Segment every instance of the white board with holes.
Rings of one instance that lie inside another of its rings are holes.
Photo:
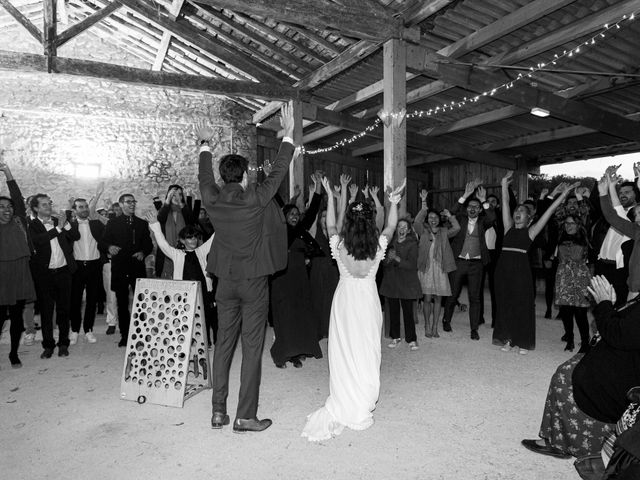
[[[199,282],[143,278],[137,280],[132,307],[128,342],[126,347],[121,388],[121,399],[178,407],[183,407],[184,400],[206,388],[211,388],[211,371],[207,347],[204,312]]]

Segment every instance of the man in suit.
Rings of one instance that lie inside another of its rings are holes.
[[[119,347],[126,347],[127,343],[130,319],[129,304],[129,291],[135,291],[135,285],[137,278],[146,278],[145,257],[150,254],[153,248],[147,221],[135,216],[135,211],[137,202],[132,194],[122,194],[119,199],[119,205],[122,210],[123,214],[112,219],[106,224],[103,240],[104,245],[111,257],[111,288],[116,294],[118,313],[119,328],[121,335]]]
[[[72,243],[80,237],[79,232],[66,218],[61,221],[52,216],[52,201],[46,194],[37,194],[32,197],[30,206],[36,216],[29,222],[29,231],[34,246],[35,252],[31,259],[31,269],[40,309],[43,342],[42,340],[43,351],[40,358],[46,359],[51,358],[56,345],[53,335],[53,312],[55,306],[56,316],[56,321],[59,331],[58,344],[58,353],[60,357],[68,356],[69,336],[69,310],[72,275],[76,268],[72,252]]]
[[[452,295],[446,299],[443,323],[443,330],[451,331],[451,319],[464,282],[467,281],[468,287],[470,330],[470,336],[472,340],[479,340],[478,328],[481,315],[481,289],[484,267],[490,263],[490,255],[486,243],[485,232],[495,224],[495,213],[486,199],[486,191],[479,180],[474,180],[467,183],[464,194],[450,211],[457,216],[461,229],[451,240],[451,245],[456,262],[456,270],[450,273],[451,291]],[[465,212],[456,213],[464,206]],[[471,197],[475,190],[477,196]]]
[[[598,182],[596,182],[589,200],[591,205],[593,225],[592,234],[592,246],[597,255],[595,266],[595,275],[604,275],[613,286],[617,295],[616,307],[623,305],[627,301],[628,291],[627,280],[630,254],[633,247],[633,241],[610,226],[602,214],[597,187]],[[617,214],[634,222],[633,208],[640,196],[636,182],[624,182],[619,185],[618,196],[621,205],[615,207]],[[609,176],[615,184],[618,166],[609,166],[604,174]]]
[[[104,253],[106,249],[102,240],[105,228],[103,223],[99,220],[89,220],[90,210],[87,200],[79,198],[74,200],[72,207],[76,214],[77,221],[72,222],[79,232],[80,238],[73,243],[73,252],[77,268],[73,275],[71,294],[71,323],[70,344],[74,345],[78,339],[80,327],[83,322],[83,330],[88,343],[95,343],[97,339],[93,333],[99,290],[101,286],[102,266],[104,262]],[[86,288],[86,301],[84,315],[84,323],[81,310],[83,294]]]
[[[273,423],[268,419],[258,420],[257,415],[262,355],[268,312],[268,276],[286,266],[287,250],[287,236],[284,216],[273,199],[288,169],[293,153],[293,115],[289,104],[282,108],[283,141],[271,171],[261,185],[249,184],[247,175],[248,161],[239,155],[224,155],[219,162],[219,169],[212,165],[212,156],[207,145],[214,131],[205,125],[198,126],[197,135],[201,144],[199,164],[199,181],[203,206],[211,219],[216,231],[206,270],[218,278],[216,297],[219,321],[218,334],[213,363],[212,428],[218,429],[229,423],[226,404],[228,393],[229,371],[237,338],[241,335],[243,352],[239,398],[236,416],[233,426],[234,432],[263,431]],[[215,175],[217,169],[224,184],[221,188],[217,185]]]

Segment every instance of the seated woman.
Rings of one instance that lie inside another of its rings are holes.
[[[2,160],[0,150],[0,171],[4,172],[11,197],[0,196],[0,280],[0,335],[4,325],[6,311],[11,322],[10,329],[11,346],[9,356],[10,362],[13,368],[20,368],[22,364],[18,356],[18,350],[22,333],[24,329],[23,318],[23,312],[26,302],[35,300],[35,291],[29,266],[29,262],[32,249],[29,240],[24,202],[19,188],[13,177],[9,168]]]
[[[615,424],[627,407],[626,392],[631,388],[640,384],[640,342],[640,295],[618,309],[614,309],[615,291],[609,282],[602,276],[594,276],[588,289],[597,304],[593,312],[601,340],[585,354],[578,354],[568,361],[559,366],[552,378],[547,396],[538,440],[523,440],[522,445],[534,452],[561,458],[572,456],[580,457],[599,453],[604,439],[613,429]]]

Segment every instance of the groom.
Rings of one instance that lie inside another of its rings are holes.
[[[241,335],[242,353],[241,380],[238,405],[232,431],[239,433],[263,431],[273,423],[268,419],[258,420],[257,415],[263,346],[267,320],[269,292],[268,275],[286,267],[287,255],[287,234],[285,218],[273,198],[286,174],[294,152],[293,139],[294,122],[291,104],[283,106],[281,116],[284,138],[271,171],[262,184],[249,184],[247,174],[248,162],[243,156],[232,154],[223,156],[219,161],[218,172],[224,184],[220,187],[216,182],[210,149],[208,144],[214,133],[210,127],[200,124],[196,131],[200,143],[199,180],[203,206],[215,227],[215,235],[208,260],[207,271],[218,278],[216,297],[219,318],[218,339],[215,347],[213,363],[212,428],[219,429],[229,423],[226,404],[228,393],[229,371],[238,336]]]

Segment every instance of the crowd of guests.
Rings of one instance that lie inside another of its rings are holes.
[[[635,181],[622,181],[614,165],[592,187],[559,183],[553,191],[543,190],[537,199],[517,203],[510,185],[513,172],[508,172],[501,181],[500,196],[488,194],[480,179],[469,180],[460,199],[448,208],[432,208],[427,190],[419,191],[421,207],[415,218],[401,214],[386,253],[378,285],[388,311],[390,348],[401,346],[401,310],[404,338],[411,352],[419,349],[416,321],[418,310],[424,318],[424,337],[438,338],[439,322],[447,333],[463,287],[467,286],[471,340],[479,340],[479,327],[490,313],[494,343],[504,352],[528,353],[536,347],[535,318],[536,274],[540,272],[545,281],[546,318],[551,318],[554,303],[564,327],[565,351],[575,350],[574,320],[580,337],[578,354],[560,367],[552,379],[540,433],[541,440],[522,441],[531,450],[555,456],[583,456],[598,452],[606,436],[623,432],[614,425],[627,407],[625,392],[640,383],[640,332],[633,322],[640,288],[640,248],[635,245],[640,233],[639,185],[640,165],[634,165]],[[82,335],[89,344],[98,341],[93,332],[98,306],[106,310],[107,335],[120,331],[120,346],[127,346],[130,297],[138,278],[149,277],[199,281],[202,287],[209,345],[217,341],[216,278],[207,273],[207,260],[216,230],[203,207],[179,185],[170,185],[164,199],[153,199],[156,209],[142,218],[136,215],[137,202],[133,194],[124,194],[107,208],[96,208],[103,192],[101,185],[92,199],[74,198],[65,212],[55,216],[50,196],[40,192],[25,200],[7,164],[0,159],[0,170],[5,174],[9,195],[0,198],[0,322],[10,319],[10,363],[21,367],[18,351],[23,331],[25,345],[35,342],[34,312],[39,312],[42,332],[42,359],[51,358],[56,347],[63,358]],[[349,201],[336,207],[343,210],[356,202],[372,210],[379,231],[385,215],[376,187],[359,188],[344,174],[329,195],[322,194],[323,172],[312,174],[306,203],[299,187],[288,202],[279,201],[280,215],[286,224],[287,264],[269,277],[269,320],[275,332],[271,355],[277,368],[302,367],[304,359],[323,357],[318,341],[328,336],[331,302],[340,274],[331,253],[326,221],[327,207],[348,191]],[[490,308],[485,309],[484,280],[488,280]],[[595,324],[589,327],[588,310],[594,305]],[[59,337],[54,339],[54,317]]]

